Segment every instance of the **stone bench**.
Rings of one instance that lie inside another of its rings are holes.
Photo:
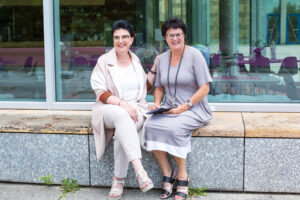
[[[211,190],[248,192],[275,192],[300,193],[300,113],[258,113],[236,112],[213,112],[213,119],[210,124],[194,131],[192,141],[192,151],[188,156],[187,161],[188,171],[191,178],[191,187],[205,187]],[[65,111],[43,110],[0,110],[0,182],[43,183],[38,177],[52,174],[54,183],[60,184],[61,180],[67,178],[76,179],[79,184],[89,186],[110,186],[113,173],[113,147],[112,142],[108,147],[101,161],[97,163],[95,153],[94,140],[90,124],[91,118],[91,111]],[[162,176],[158,165],[152,153],[143,151],[143,162],[157,189],[161,186]],[[128,177],[125,181],[126,187],[137,187],[136,179],[132,168],[130,167]],[[173,166],[175,161],[171,160]]]

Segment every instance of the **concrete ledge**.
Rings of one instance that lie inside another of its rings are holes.
[[[47,133],[80,134],[85,134],[92,133],[91,124],[91,111],[72,111],[50,110],[0,110],[0,132],[13,133]]]
[[[300,113],[242,113],[245,125],[245,137],[263,137],[278,138],[300,138]]]
[[[282,138],[300,138],[300,125],[299,121],[300,117],[300,113],[258,113],[236,112],[214,112],[212,120],[208,125],[193,131],[193,137],[237,137]],[[51,110],[0,110],[0,132],[11,133],[48,133],[79,134],[92,134],[91,121],[91,111],[73,111]]]
[[[211,124],[193,131],[192,150],[187,159],[188,172],[192,178],[191,187],[198,187],[204,186],[211,190],[263,192],[287,192],[300,193],[300,159],[300,113],[255,113],[233,112],[214,112]],[[94,144],[90,121],[91,121],[91,111],[16,110],[0,110],[0,181],[40,183],[39,177],[48,174],[52,174],[55,183],[59,184],[61,179],[68,178],[77,179],[80,185],[110,186],[113,173],[113,143],[109,145],[101,162],[96,161]],[[158,165],[152,153],[143,151],[143,162],[157,189],[161,186],[162,176]],[[137,187],[136,179],[131,167],[126,182],[126,187]]]
[[[198,136],[203,137],[203,136],[210,137],[244,137],[244,127],[243,123],[242,114],[238,112],[213,112],[213,117],[210,123],[206,126],[200,128],[193,131],[193,136],[196,137]]]

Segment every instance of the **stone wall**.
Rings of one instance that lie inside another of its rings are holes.
[[[233,112],[215,112],[210,124],[193,132],[192,143],[192,152],[188,155],[187,162],[188,172],[191,178],[191,187],[196,188],[205,187],[209,190],[249,192],[267,192],[300,193],[300,125],[298,121],[300,113],[255,113]],[[109,144],[103,157],[98,163],[96,159],[94,141],[90,124],[91,116],[91,111],[56,111],[34,110],[0,110],[0,182],[42,183],[38,176],[52,175],[54,183],[59,184],[64,178],[76,179],[79,184],[89,186],[110,186],[113,173],[113,141]],[[161,188],[162,175],[158,165],[152,153],[143,151],[143,162],[156,188]],[[130,167],[127,179],[125,181],[126,187],[138,187],[133,169]],[[174,160],[170,160],[174,167]]]

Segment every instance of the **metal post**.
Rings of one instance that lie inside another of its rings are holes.
[[[281,0],[280,3],[280,44],[286,44],[286,36],[287,32],[286,34],[287,29],[286,27],[287,23],[286,25],[287,19],[287,7],[286,0]]]
[[[219,33],[219,37],[220,41],[219,42],[221,54],[222,54],[221,59],[221,65],[228,67],[229,73],[234,76],[239,73],[239,68],[237,65],[237,57],[234,56],[234,54],[238,53],[239,33],[239,0],[219,0],[219,28],[220,26]]]
[[[222,53],[222,55],[231,56],[234,54],[238,52],[239,34],[239,1],[237,0],[220,0],[219,3],[219,24],[220,29],[219,32],[220,46],[220,50]]]

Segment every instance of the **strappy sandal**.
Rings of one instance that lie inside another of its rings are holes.
[[[154,186],[151,179],[148,176],[146,171],[144,170],[139,170],[136,174],[137,180],[138,178],[139,186],[142,192],[146,192],[152,189]],[[139,176],[141,180],[139,182],[138,176]],[[142,186],[143,186],[146,185],[143,189]],[[145,173],[145,175],[142,174]],[[148,185],[145,184],[149,183],[148,184]]]
[[[170,197],[172,195],[173,189],[174,184],[177,177],[177,176],[176,174],[174,178],[174,174],[175,172],[172,168],[172,172],[170,177],[164,176],[163,177],[163,182],[170,183],[171,185],[169,186],[163,185],[163,190],[161,194],[160,199],[166,199]]]
[[[124,184],[124,180],[113,180],[111,190],[110,189],[108,200],[120,200],[122,197]],[[123,187],[122,188],[121,190],[118,186],[120,185],[118,184],[122,184]],[[111,195],[116,195],[116,197],[111,197]]]
[[[188,175],[187,180],[183,181],[185,180],[177,180],[177,187],[179,186],[184,187],[188,187],[186,188],[177,188],[176,193],[175,191],[175,195],[173,199],[174,200],[186,200],[188,197],[188,192],[190,179]],[[179,198],[175,198],[177,194],[178,197],[179,195]]]

